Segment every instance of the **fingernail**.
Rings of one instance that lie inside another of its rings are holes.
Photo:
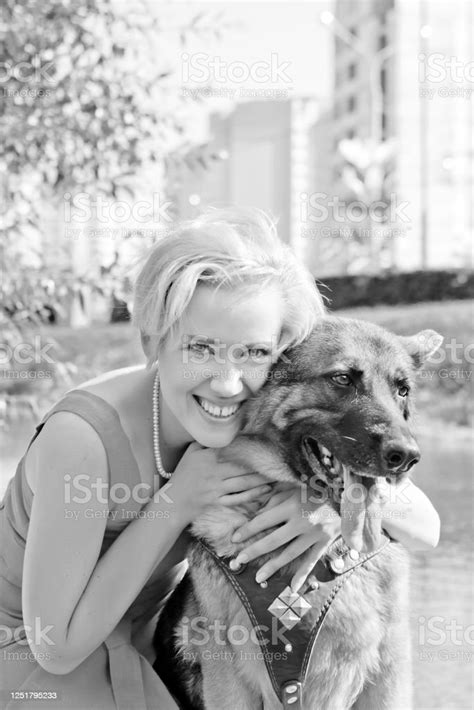
[[[237,532],[233,534],[231,538],[231,542],[236,542],[240,541],[242,537],[240,533]]]
[[[235,560],[236,564],[240,565],[248,562],[248,556],[244,553],[240,554],[239,554]]]
[[[255,580],[259,585],[262,582],[266,581],[267,577],[266,574],[259,571],[256,575]]]

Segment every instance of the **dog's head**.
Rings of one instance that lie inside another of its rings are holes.
[[[354,320],[329,317],[322,320],[305,342],[285,353],[273,368],[268,382],[248,404],[243,432],[261,436],[285,463],[296,479],[330,491],[333,502],[349,482],[361,484],[368,489],[381,480],[394,481],[405,475],[421,456],[410,426],[415,372],[440,345],[443,339],[435,331],[425,330],[411,337],[399,337],[374,324]]]

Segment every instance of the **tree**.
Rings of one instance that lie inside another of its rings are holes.
[[[110,295],[119,285],[114,270],[105,282],[100,271],[78,277],[68,260],[46,264],[43,243],[45,237],[44,218],[46,208],[67,192],[87,191],[113,198],[122,190],[128,190],[133,199],[134,175],[147,166],[161,175],[170,163],[183,158],[194,146],[188,132],[197,112],[205,110],[202,103],[179,91],[179,52],[184,49],[189,38],[217,32],[215,22],[200,15],[173,27],[166,26],[166,18],[156,18],[142,2],[120,3],[110,0],[3,0],[0,28],[0,91],[1,95],[0,122],[3,138],[0,150],[0,194],[2,201],[0,217],[3,236],[0,252],[3,292],[0,308],[0,348],[7,349],[55,312],[60,313],[67,298],[87,286]]]

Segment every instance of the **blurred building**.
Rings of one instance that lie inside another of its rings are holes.
[[[209,130],[210,138],[209,150],[218,157],[218,162],[209,171],[203,167],[192,171],[186,170],[181,173],[176,199],[181,217],[191,216],[207,205],[225,205],[234,204],[258,207],[277,217],[280,237],[302,255],[304,245],[300,237],[299,221],[301,195],[309,189],[313,168],[312,131],[321,111],[320,103],[312,97],[300,97],[296,99],[254,101],[237,104],[233,111],[224,116],[215,114],[211,117]]]
[[[473,13],[472,3],[465,0],[438,0],[434,2],[415,2],[407,0],[337,0],[334,20],[328,15],[325,22],[334,35],[335,72],[332,134],[333,160],[333,189],[337,193],[340,188],[339,178],[342,159],[337,153],[338,143],[344,139],[396,139],[392,183],[396,203],[400,206],[404,227],[400,236],[394,237],[391,247],[391,266],[399,269],[438,268],[445,266],[472,266],[473,219],[472,215],[473,111],[474,73],[472,59]],[[374,125],[374,104],[379,98],[381,102],[380,126]]]

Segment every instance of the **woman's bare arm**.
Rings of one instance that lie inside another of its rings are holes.
[[[151,501],[144,508],[152,516],[138,518],[129,523],[104,555],[98,560],[107,520],[108,502],[100,502],[94,492],[94,485],[108,480],[106,452],[98,435],[89,424],[74,414],[61,412],[52,416],[45,425],[34,449],[34,455],[28,458],[28,480],[34,482],[34,498],[25,552],[23,583],[23,612],[26,628],[48,628],[47,634],[29,634],[30,646],[39,658],[50,658],[40,664],[49,672],[63,674],[73,670],[102,643],[116,626],[159,563],[171,548],[188,522],[178,511],[172,500],[172,486],[167,485],[168,495]],[[65,476],[80,475],[88,476],[86,487],[94,493],[88,502],[74,501],[74,488],[68,502]]]
[[[439,516],[429,499],[411,480],[407,479],[390,487],[390,496],[383,509],[383,527],[391,537],[401,543],[410,551],[418,551],[431,549],[436,547],[439,541],[440,531],[440,521]]]

